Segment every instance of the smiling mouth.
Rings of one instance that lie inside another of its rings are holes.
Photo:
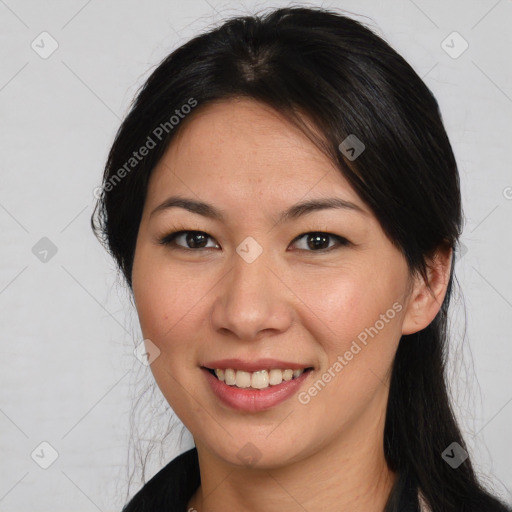
[[[249,372],[232,368],[220,369],[215,369],[204,367],[203,368],[213,375],[220,381],[229,386],[244,389],[257,389],[259,390],[266,389],[272,386],[277,386],[281,384],[295,379],[299,377],[304,373],[311,371],[314,367],[306,367],[302,369],[264,369],[253,372]]]

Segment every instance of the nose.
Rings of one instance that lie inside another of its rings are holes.
[[[233,257],[233,263],[231,271],[218,283],[218,294],[213,304],[211,314],[211,321],[214,329],[221,334],[231,336],[243,341],[254,341],[266,335],[277,334],[284,332],[290,327],[293,318],[292,307],[293,294],[283,281],[277,268],[264,256],[265,252],[255,260],[249,263],[235,253]]]

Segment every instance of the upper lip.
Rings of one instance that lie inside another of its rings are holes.
[[[236,358],[232,358],[226,359],[205,362],[203,366],[210,369],[225,369],[230,368],[249,372],[253,372],[264,369],[303,369],[312,367],[311,365],[300,363],[296,363],[269,358],[258,359],[254,360],[246,361]]]

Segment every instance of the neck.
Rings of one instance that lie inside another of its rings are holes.
[[[265,510],[269,512],[295,512],[299,510],[321,510],[327,512],[382,512],[397,476],[388,467],[384,457],[383,446],[384,414],[374,423],[363,429],[360,424],[350,432],[346,432],[335,441],[325,445],[308,457],[289,465],[268,469],[235,467],[224,462],[203,446],[196,443],[201,473],[201,485],[189,502],[187,510],[193,509],[198,512],[223,512],[227,510],[242,510],[249,512]]]

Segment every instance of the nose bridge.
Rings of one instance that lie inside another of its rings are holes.
[[[255,240],[246,240],[238,246],[232,258],[232,268],[223,283],[220,295],[215,302],[212,314],[212,322],[215,329],[227,329],[243,340],[255,339],[262,330],[272,329],[277,331],[286,329],[290,322],[291,316],[287,302],[284,286],[275,275],[276,270],[272,271],[273,266],[270,255],[255,244]]]

